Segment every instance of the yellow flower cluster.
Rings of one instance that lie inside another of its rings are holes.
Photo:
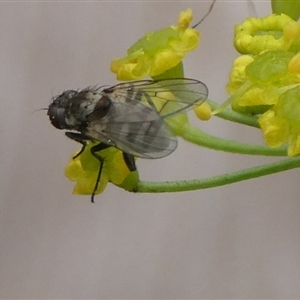
[[[257,115],[259,123],[263,132],[267,144],[272,147],[277,147],[288,143],[288,155],[296,155],[300,153],[300,113],[296,116],[292,111],[300,111],[300,102],[295,91],[299,89],[300,83],[300,55],[298,52],[300,49],[300,24],[284,14],[280,15],[271,15],[264,18],[250,18],[240,25],[236,26],[234,43],[237,50],[243,55],[237,58],[234,62],[227,88],[228,92],[233,96],[232,108],[237,111],[247,114]]]
[[[76,182],[73,192],[74,194],[87,195],[91,195],[96,184],[100,166],[100,161],[92,155],[90,151],[91,147],[95,145],[94,143],[89,143],[82,154],[74,159],[73,158],[78,152],[74,153],[69,163],[65,169],[65,176],[74,182]],[[121,151],[112,147],[101,151],[101,156],[104,160],[100,180],[95,194],[101,194],[109,181],[121,187],[126,179],[127,180],[126,184],[134,186],[138,179],[138,173],[134,171],[132,175],[124,161],[123,156]]]
[[[172,26],[153,32],[148,33],[128,49],[126,57],[116,59],[111,62],[111,71],[116,74],[118,80],[136,80],[149,76],[153,77],[163,73],[179,64],[185,56],[187,52],[194,50],[199,45],[199,32],[195,29],[188,27],[192,19],[192,11],[189,9],[180,13],[177,26]]]
[[[234,44],[238,52],[242,54],[248,54],[257,55],[266,51],[279,49],[290,50],[294,50],[300,46],[300,28],[299,24],[288,16],[283,14],[279,15],[273,14],[263,18],[250,18],[241,24],[235,27],[235,35]]]

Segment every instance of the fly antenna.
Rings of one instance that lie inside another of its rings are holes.
[[[216,0],[213,0],[206,14],[202,17],[200,21],[199,21],[193,26],[191,27],[194,28],[195,28],[202,23],[211,12],[215,4]]]
[[[39,108],[41,109],[37,109],[31,112],[31,114],[35,113],[39,111],[46,110],[48,110],[48,108]]]

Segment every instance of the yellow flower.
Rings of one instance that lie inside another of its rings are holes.
[[[185,28],[189,27],[189,25],[193,18],[193,14],[191,9],[188,9],[185,11],[180,12],[178,19],[178,26],[181,26]]]
[[[251,18],[246,20],[243,24],[236,26],[235,39],[235,47],[241,53],[245,53],[253,55],[243,55],[235,60],[230,76],[230,80],[227,86],[227,90],[231,95],[230,101],[233,109],[242,113],[260,115],[258,120],[267,144],[271,147],[278,147],[285,144],[288,144],[288,155],[292,156],[300,153],[300,55],[294,53],[299,51],[300,47],[300,24],[296,22],[286,15],[282,14],[280,15],[271,15],[264,18]]]
[[[253,57],[244,55],[235,60],[233,68],[230,75],[230,80],[227,86],[227,90],[232,96],[232,100],[231,104],[233,109],[242,113],[259,114],[263,113],[276,103],[279,97],[282,93],[300,83],[299,60],[298,56],[288,51],[282,50],[275,50],[271,51],[267,51],[257,56]]]
[[[203,103],[195,108],[194,107],[194,111],[196,115],[200,120],[205,121],[209,120],[210,119],[212,115],[212,111],[210,105],[206,102]]]
[[[116,59],[111,62],[111,71],[117,74],[117,80],[135,80],[143,78],[147,76],[156,76],[178,65],[185,56],[187,52],[194,50],[199,45],[199,32],[195,29],[188,27],[192,19],[192,11],[189,9],[179,14],[178,26],[172,26],[153,32],[148,33],[141,39],[128,49],[126,57]]]
[[[284,14],[279,15],[273,14],[263,18],[250,18],[241,24],[235,27],[235,36],[234,43],[236,50],[242,54],[251,54],[256,55],[269,50],[277,50],[275,49],[287,50],[297,52],[300,48],[300,24]]]
[[[251,88],[238,98],[234,99],[232,106],[233,110],[243,113],[248,114],[259,114],[263,113],[271,107],[277,101],[278,97],[277,89],[271,86],[267,87],[267,86],[262,88],[254,85],[252,85]]]
[[[276,147],[280,146],[284,144],[288,144],[288,155],[292,156],[300,154],[300,86],[296,87],[288,90],[282,94],[279,98],[277,103],[268,111],[263,114],[259,119],[259,123],[263,132],[265,139],[267,143],[270,147]]]
[[[291,74],[295,74],[299,80],[300,82],[300,53],[298,53],[294,56],[293,56],[288,65],[288,70]]]
[[[94,143],[90,142],[80,156],[73,159],[73,156],[79,152],[74,153],[70,161],[65,170],[65,176],[74,182],[76,182],[73,192],[74,194],[87,195],[91,195],[95,187],[100,166],[100,162],[90,152],[91,147],[96,145]],[[123,186],[127,188],[131,185],[133,188],[138,179],[137,172],[131,172],[130,172],[124,161],[122,151],[112,147],[101,151],[99,153],[104,160],[104,162],[99,184],[95,194],[101,194],[109,181],[116,185],[121,186],[130,174],[134,173],[134,176],[130,177],[130,182],[127,181],[127,186]]]
[[[228,92],[232,94],[239,88],[244,84],[247,79],[245,72],[246,67],[251,63],[252,63],[254,59],[252,56],[248,55],[242,55],[234,60],[232,69],[229,76],[230,80],[226,87]]]

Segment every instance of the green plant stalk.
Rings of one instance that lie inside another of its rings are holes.
[[[254,116],[242,114],[234,111],[228,108],[225,108],[213,116],[226,120],[241,124],[246,125],[257,128],[260,128],[259,124],[256,117]],[[210,106],[213,110],[218,110],[220,106],[220,105],[211,100],[206,100],[206,101]]]
[[[212,136],[204,132],[199,129],[188,124],[183,131],[181,135],[182,138],[187,141],[197,145],[212,149],[234,153],[244,154],[251,155],[274,156],[287,156],[287,151],[285,147],[275,148],[271,148],[267,146],[250,144],[237,142]]]
[[[232,95],[223,103],[212,113],[214,114],[218,114],[228,106],[236,99],[241,97],[244,94],[251,88],[253,82],[247,81],[241,86],[240,86],[238,90]]]
[[[234,183],[247,180],[277,173],[293,169],[300,167],[300,156],[299,156],[273,163],[268,164],[247,169],[227,174],[220,175],[208,178],[203,179],[187,180],[181,181],[159,182],[146,182],[140,181],[133,191],[133,192],[146,193],[154,193],[175,192],[179,192],[197,190],[210,188],[217,187]]]
[[[300,2],[297,0],[272,0],[271,3],[273,13],[278,14],[284,13],[285,14],[289,16],[296,21],[299,19],[300,15]]]

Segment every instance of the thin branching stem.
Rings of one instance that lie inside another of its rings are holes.
[[[181,181],[159,182],[146,182],[140,181],[137,186],[134,190],[134,192],[145,193],[154,193],[175,192],[179,192],[197,190],[210,188],[217,187],[251,179],[273,174],[293,169],[300,167],[300,156],[295,157],[264,165],[250,168],[235,172],[227,174],[220,175],[208,178],[203,179],[187,180]]]
[[[257,118],[258,117],[242,114],[234,111],[229,108],[225,108],[225,109],[218,112],[215,116],[226,120],[245,125],[252,126],[250,127],[260,128]],[[213,110],[217,110],[220,106],[220,105],[211,100],[206,100],[212,109]]]
[[[185,129],[182,134],[181,137],[187,141],[194,144],[208,148],[227,152],[243,154],[251,155],[274,156],[286,156],[287,152],[286,148],[282,147],[278,148],[271,148],[267,146],[259,145],[255,145],[246,143],[242,143],[221,138],[210,135],[204,132],[197,128],[190,125],[186,125]]]

